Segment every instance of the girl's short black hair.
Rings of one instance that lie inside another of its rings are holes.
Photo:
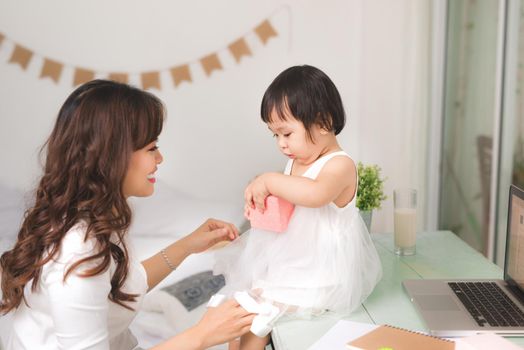
[[[290,67],[279,74],[269,86],[264,94],[261,105],[261,118],[265,123],[272,122],[271,115],[274,109],[281,120],[287,120],[286,111],[290,112],[294,118],[302,122],[310,137],[310,129],[315,123],[329,131],[333,131],[337,136],[345,125],[345,113],[340,95],[336,87],[330,78],[318,68],[307,65]]]

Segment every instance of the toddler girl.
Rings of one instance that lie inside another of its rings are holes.
[[[284,173],[265,173],[255,178],[245,189],[246,210],[264,210],[266,196],[272,195],[282,198],[294,204],[295,208],[286,231],[278,233],[252,228],[218,253],[215,273],[224,273],[227,287],[234,290],[254,290],[262,300],[277,305],[289,315],[306,316],[322,313],[326,309],[344,312],[354,311],[371,292],[381,277],[382,271],[380,261],[367,229],[355,205],[356,201],[358,177],[354,161],[340,148],[336,137],[345,125],[345,113],[340,96],[334,84],[327,75],[315,67],[305,65],[288,68],[276,77],[264,94],[261,106],[261,116],[276,140],[280,151],[289,158]],[[248,332],[241,340],[241,349],[263,349],[268,338],[259,338]]]

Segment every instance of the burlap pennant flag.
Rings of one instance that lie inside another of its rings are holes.
[[[251,52],[244,38],[240,38],[228,46],[229,50],[233,55],[237,63],[239,63],[242,57],[245,56],[251,56]]]
[[[213,71],[216,70],[221,70],[222,66],[216,53],[214,53],[207,56],[206,56],[200,60],[205,72],[207,76],[210,76]]]
[[[93,80],[95,76],[95,72],[91,70],[80,68],[76,68],[75,70],[74,77],[73,86],[77,86],[87,82]]]
[[[9,61],[9,63],[19,64],[24,70],[26,69],[32,57],[33,53],[33,52],[20,45],[16,44],[13,52]]]
[[[141,77],[142,85],[143,89],[156,88],[160,91],[161,86],[160,85],[160,77],[159,72],[154,71],[156,72],[147,72],[141,73]]]
[[[50,77],[55,83],[58,83],[63,68],[63,64],[60,63],[56,61],[46,58],[45,57],[43,66],[41,71],[40,78]]]
[[[108,75],[108,79],[114,81],[126,84],[128,83],[128,74],[124,73],[111,73]]]
[[[189,65],[185,64],[186,65],[181,65],[173,68],[170,70],[175,86],[176,87],[182,83],[184,81],[191,82],[191,77],[189,67]]]
[[[40,57],[41,56],[31,50],[14,42],[14,48],[8,63],[18,64],[23,70],[27,70],[32,58],[35,54]],[[56,83],[60,80],[64,67],[63,63],[44,57],[44,61],[41,69],[40,78],[44,78],[48,77]],[[245,37],[241,37],[228,45],[228,50],[234,58],[236,63],[240,63],[244,56],[253,56],[252,51],[247,42]],[[192,83],[192,75],[189,64],[186,63],[171,67],[169,70],[176,88],[184,82]],[[200,63],[205,73],[209,78],[215,70],[222,70],[223,67],[219,57],[218,52],[214,52],[199,59]],[[264,21],[254,28],[254,32],[264,45],[273,37],[277,37],[278,33],[267,18]],[[140,77],[143,89],[150,89],[152,88],[161,89],[160,71],[152,71],[140,73]],[[74,67],[73,86],[78,86],[94,79],[97,73],[93,70],[79,67]],[[129,83],[129,73],[115,72],[107,73],[108,79],[119,82],[124,83]],[[4,43],[6,38],[4,34],[0,32],[0,48]]]
[[[260,24],[260,25],[255,28],[255,31],[257,35],[264,45],[266,44],[268,40],[272,37],[276,37],[277,33],[269,21],[267,19]]]

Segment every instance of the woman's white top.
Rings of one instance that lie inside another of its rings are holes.
[[[71,264],[96,252],[95,239],[85,239],[87,225],[82,222],[72,227],[62,240],[59,254],[43,266],[36,292],[31,290],[32,280],[27,284],[24,291],[27,304],[22,302],[12,315],[13,329],[8,339],[7,349],[85,349],[100,350],[107,349],[130,350],[137,346],[137,341],[128,328],[136,313],[140,309],[143,296],[148,290],[146,273],[141,263],[134,259],[131,246],[126,242],[129,252],[129,272],[122,290],[128,293],[138,294],[136,303],[128,303],[135,311],[129,310],[109,300],[108,296],[111,289],[111,277],[115,271],[116,265],[112,259],[109,268],[101,274],[87,278],[78,276],[75,272],[84,270],[94,266],[93,262],[81,265],[63,281],[64,274]]]
[[[245,290],[258,289],[263,299],[269,302],[288,305],[287,313],[299,316],[308,316],[327,309],[345,312],[349,312],[357,308],[370,293],[382,276],[381,262],[369,233],[356,207],[356,195],[346,206],[341,208],[332,203],[316,208],[310,208],[296,205],[286,231],[278,233],[253,228],[241,235],[239,239],[217,252],[216,263],[214,272],[224,274],[230,290]],[[335,157],[350,157],[341,150],[324,156],[314,162],[302,176],[312,179],[316,178],[328,161]],[[286,166],[285,174],[290,175],[292,167],[292,159]]]

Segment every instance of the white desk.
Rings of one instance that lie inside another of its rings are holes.
[[[393,234],[371,234],[381,259],[383,270],[383,277],[371,295],[356,311],[349,315],[343,315],[332,313],[327,313],[311,320],[296,320],[279,322],[272,332],[272,339],[276,350],[297,350],[306,349],[316,341],[340,319],[379,324],[389,324],[413,330],[428,331],[403,289],[401,283],[405,279],[442,278],[503,278],[503,271],[452,233],[448,231],[418,233],[417,241],[417,254],[413,256],[399,257],[393,253]],[[508,338],[514,343],[524,346],[524,338]]]

